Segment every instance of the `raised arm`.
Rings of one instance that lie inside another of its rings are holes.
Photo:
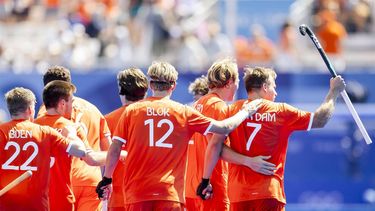
[[[312,124],[312,128],[323,128],[326,124],[333,114],[335,108],[335,104],[340,93],[344,90],[346,85],[344,79],[340,76],[336,76],[338,77],[332,78],[330,80],[330,88],[326,97],[324,101],[317,109],[314,113],[314,116]]]
[[[210,132],[221,134],[227,134],[233,130],[237,127],[247,118],[256,112],[260,106],[261,100],[254,100],[249,103],[245,104],[244,105],[242,109],[237,113],[231,117],[221,121],[213,120],[212,122],[212,126],[209,131]]]

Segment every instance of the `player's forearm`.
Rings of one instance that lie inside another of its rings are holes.
[[[73,156],[81,158],[85,156],[86,154],[86,149],[83,142],[80,140],[71,140],[70,143],[70,147],[68,151],[68,154]]]
[[[86,156],[85,156],[83,160],[89,165],[94,166],[104,166],[106,163],[107,152],[106,151],[94,152],[96,151],[91,151],[89,152],[88,152]]]
[[[104,176],[108,178],[112,178],[113,173],[118,161],[120,156],[122,143],[121,143],[117,141],[113,141],[109,149],[107,156],[105,169]]]
[[[220,134],[227,134],[229,133],[241,124],[249,115],[249,113],[244,110],[242,110],[238,112],[238,113],[231,117],[221,121],[214,121],[214,123],[210,130],[212,132]]]
[[[314,113],[314,120],[313,118],[312,128],[320,128],[324,127],[331,117],[333,115],[335,107],[335,104],[339,93],[335,92],[334,92],[330,90],[326,97],[325,101],[324,101]]]
[[[219,160],[223,145],[223,140],[225,140],[225,136],[222,136],[214,135],[212,139],[210,140],[206,149],[205,156],[205,161],[204,165],[203,178],[210,178],[210,177],[217,162]]]
[[[239,165],[245,165],[246,158],[247,157],[241,154],[236,152],[229,147],[225,145],[224,145],[222,150],[221,157],[224,160],[230,163],[236,164]]]

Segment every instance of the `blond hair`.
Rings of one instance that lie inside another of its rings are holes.
[[[208,85],[208,81],[206,76],[201,76],[197,78],[196,78],[194,82],[190,83],[189,88],[188,87],[189,93],[190,93],[195,96],[196,95],[202,95],[202,96],[208,93],[209,90]]]
[[[178,73],[174,67],[170,64],[167,62],[163,62],[157,61],[152,63],[148,70],[147,74],[150,78],[150,82],[153,86],[154,89],[158,91],[165,91],[170,89],[173,84],[177,81],[178,77]]]
[[[36,98],[34,94],[31,90],[21,87],[17,87],[5,93],[5,102],[6,100],[8,110],[11,116],[16,116],[20,114],[25,112],[31,105],[35,104],[36,100]]]
[[[238,80],[239,75],[238,72],[238,67],[234,59],[228,58],[220,60],[219,60],[212,64],[207,73],[208,83],[208,85],[210,89],[215,88],[221,88],[228,84],[231,79],[234,83],[234,81]]]
[[[243,78],[247,92],[249,92],[255,89],[260,89],[264,83],[268,84],[270,83],[270,79],[274,79],[275,80],[277,76],[276,72],[272,69],[271,68],[259,67],[252,68],[250,67],[245,67],[244,70],[244,76]]]

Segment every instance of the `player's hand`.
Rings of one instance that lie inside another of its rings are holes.
[[[119,160],[124,163],[128,154],[128,152],[124,150],[121,150]]]
[[[202,180],[197,189],[197,190],[196,194],[202,198],[204,200],[209,199],[213,197],[213,191],[212,186],[209,181],[209,179],[206,179],[202,178]]]
[[[276,168],[275,164],[265,161],[271,157],[272,156],[257,156],[255,157],[247,157],[246,162],[245,160],[245,165],[250,168],[254,171],[265,175],[273,175],[275,172]]]
[[[98,194],[98,198],[102,200],[108,200],[111,190],[112,178],[103,177],[103,178],[98,184],[96,188],[96,193]]]
[[[77,131],[75,127],[73,126],[68,125],[66,126],[62,129],[61,134],[65,137],[69,138],[73,138],[74,139],[77,135]]]
[[[257,99],[250,102],[247,102],[243,105],[242,109],[248,112],[249,116],[253,115],[259,108],[261,105],[262,99]]]
[[[345,89],[346,85],[346,84],[343,78],[339,75],[335,77],[330,79],[330,88],[333,92],[338,93],[340,93]]]

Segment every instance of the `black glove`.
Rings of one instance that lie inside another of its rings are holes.
[[[98,184],[96,188],[96,192],[98,195],[99,199],[103,198],[104,190],[102,189],[101,188],[108,185],[112,183],[112,178],[103,177],[103,178]]]
[[[206,200],[205,196],[206,195],[202,193],[204,189],[206,189],[209,185],[210,184],[209,179],[202,178],[202,180],[197,189],[196,194],[202,198],[204,200]]]

